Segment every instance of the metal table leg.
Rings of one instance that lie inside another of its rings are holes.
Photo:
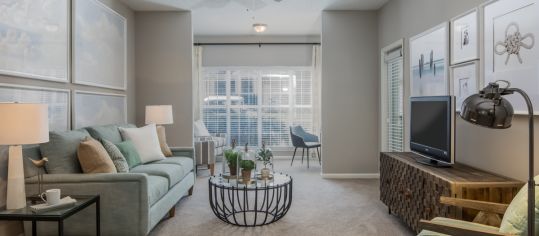
[[[59,220],[58,223],[58,236],[62,236],[64,235],[64,231],[63,220]]]
[[[32,236],[37,236],[37,229],[36,220],[32,220]]]
[[[99,236],[100,236],[100,198],[98,195],[96,203],[96,235]]]

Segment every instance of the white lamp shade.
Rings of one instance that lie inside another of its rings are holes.
[[[155,124],[160,125],[169,124],[173,124],[173,120],[172,107],[171,105],[153,105],[151,106],[146,106],[145,113],[145,124]]]
[[[31,144],[44,143],[49,141],[48,108],[46,104],[33,104],[11,103],[0,103],[0,145],[16,145]]]

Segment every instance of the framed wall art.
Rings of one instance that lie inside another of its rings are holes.
[[[428,96],[449,95],[448,70],[449,60],[448,61],[449,49],[449,24],[446,22],[411,38],[410,39],[410,82],[411,96]]]
[[[100,93],[76,90],[74,93],[73,104],[74,104],[73,111],[73,124],[75,129],[81,128],[89,126],[100,125],[127,123],[127,109],[126,96],[122,94]]]
[[[478,60],[459,64],[451,67],[450,75],[452,82],[452,94],[456,97],[455,102],[455,110],[459,113],[462,104],[465,99],[471,95],[476,94],[479,90],[480,86],[480,68]]]
[[[126,19],[122,16],[97,0],[74,0],[73,3],[73,69],[73,83],[115,89],[122,90],[126,89],[127,64]]]
[[[54,81],[61,82],[69,82],[69,11],[70,5],[68,0],[0,0],[0,7],[1,11],[0,18],[0,74],[28,78]]]
[[[483,71],[485,84],[499,80],[505,80],[509,82],[511,87],[523,89],[529,96],[532,102],[535,107],[539,106],[539,46],[537,41],[539,37],[539,0],[512,0],[510,1],[491,1],[483,5],[484,39],[483,59],[484,67]],[[527,114],[527,107],[523,99],[517,96],[510,95],[506,97],[513,105],[515,114]],[[535,114],[539,114],[538,110]]]
[[[41,87],[23,86],[7,84],[0,84],[0,102],[38,103],[47,104],[48,106],[49,129],[52,131],[66,131],[71,128],[70,115],[70,90],[46,88]]]
[[[450,24],[451,28],[451,65],[469,61],[479,59],[479,41],[480,36],[479,29],[479,14],[477,8],[467,12],[452,19]]]

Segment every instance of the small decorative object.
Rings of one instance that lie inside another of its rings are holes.
[[[479,23],[479,17],[478,10],[475,8],[467,12],[452,19],[451,22],[451,65],[469,61],[479,59]]]
[[[43,182],[43,175],[44,169],[48,161],[48,158],[45,157],[40,160],[34,160],[29,158],[33,164],[38,170],[38,192],[41,193],[43,192],[42,184]]]
[[[482,70],[483,84],[495,83],[496,81],[503,80],[510,82],[514,87],[525,88],[534,107],[539,106],[539,70],[536,69],[539,62],[539,48],[536,41],[539,35],[539,0],[523,0],[490,1],[481,6],[483,14],[483,41],[482,59],[483,63]],[[506,98],[513,106],[515,114],[527,115],[528,111],[526,101],[517,96],[507,96]]]
[[[241,160],[241,170],[242,180],[244,184],[249,184],[251,181],[251,177],[252,171],[255,167],[255,162],[251,160]]]
[[[448,41],[449,27],[447,21],[411,38],[410,41],[410,82],[411,96],[434,96],[447,95],[449,92],[448,73],[449,57],[449,45]]]
[[[241,154],[235,150],[236,144],[236,140],[234,139],[233,138],[231,146],[232,144],[231,149],[225,150],[224,153],[225,159],[230,171],[230,176],[237,176],[238,164],[241,160]]]
[[[265,143],[263,140],[262,144],[262,148],[257,151],[257,160],[262,162],[263,166],[265,167],[260,170],[262,180],[263,179],[267,179],[269,178],[272,171],[268,167],[268,165],[272,167],[273,167],[272,161],[273,155],[273,154],[271,150],[272,149],[266,148]]]
[[[473,61],[465,63],[459,64],[451,67],[451,76],[453,83],[453,95],[456,96],[455,107],[456,111],[460,113],[460,107],[464,100],[466,98],[473,94],[477,93],[479,88],[479,65],[478,61]]]

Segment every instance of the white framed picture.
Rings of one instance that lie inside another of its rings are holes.
[[[45,80],[60,82],[69,82],[70,39],[69,14],[70,5],[68,0],[0,0],[0,74],[25,78]]]
[[[479,13],[477,7],[452,19],[451,20],[451,65],[469,61],[479,59],[479,52],[480,54],[479,45],[480,38],[479,25]]]
[[[32,103],[48,104],[48,111],[49,129],[52,131],[65,131],[70,130],[71,126],[70,117],[71,113],[70,94],[70,90],[66,89],[58,89],[38,87],[7,84],[0,84],[0,102],[9,102]]]
[[[411,96],[432,96],[449,95],[448,69],[449,63],[448,57],[449,53],[449,24],[445,22],[422,33],[411,38],[410,39],[410,82]]]
[[[481,85],[480,82],[480,68],[479,61],[475,60],[477,61],[473,61],[452,66],[450,71],[450,75],[452,83],[452,94],[456,97],[455,101],[456,111],[460,112],[461,105],[466,98],[474,94],[478,93]]]
[[[494,82],[498,80],[505,80],[509,82],[511,87],[523,89],[528,94],[535,108],[539,106],[539,42],[536,42],[539,38],[539,0],[519,0],[503,1],[499,1],[491,1],[481,6],[483,10],[484,38],[483,63],[484,83]],[[526,104],[522,98],[517,95],[510,95],[505,97],[510,101],[513,106],[515,114],[526,114],[528,113]],[[534,113],[539,115],[539,110]]]
[[[73,83],[121,90],[125,90],[127,85],[127,40],[126,42],[127,34],[126,19],[116,12],[97,0],[73,0],[73,39]]]
[[[113,124],[120,124],[127,123],[127,106],[126,95],[121,94],[105,93],[92,92],[86,91],[76,90],[73,94],[73,120],[72,122],[75,129],[77,129],[89,126]]]

